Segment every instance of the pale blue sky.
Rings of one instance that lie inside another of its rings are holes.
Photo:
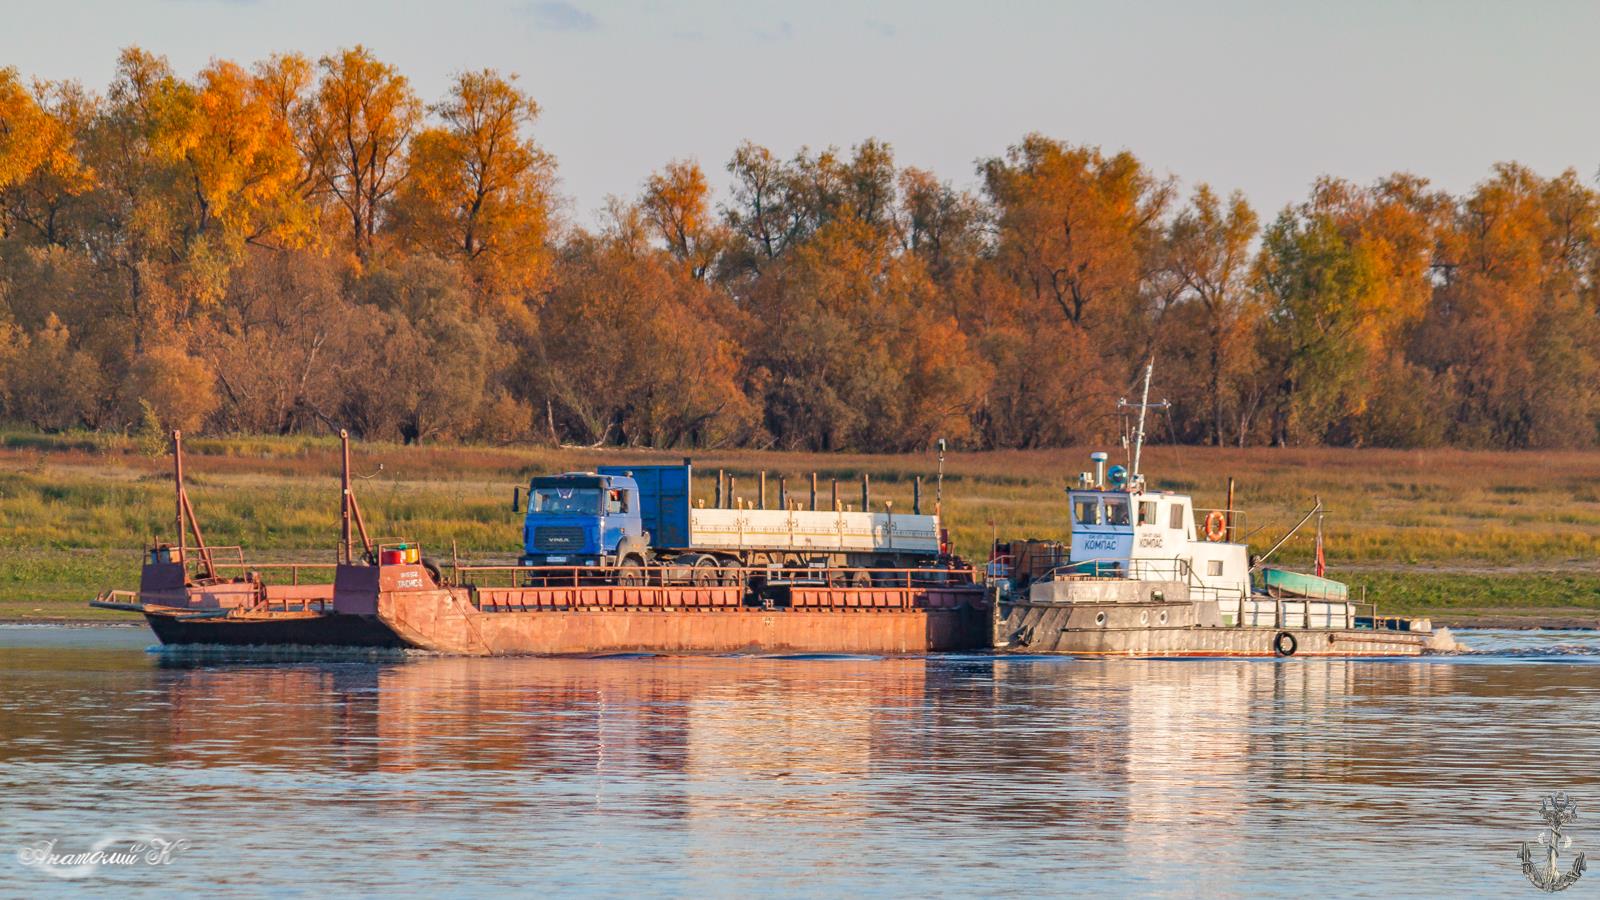
[[[1599,167],[1600,2],[1533,2],[1142,2],[664,2],[660,0],[491,0],[371,3],[334,0],[8,0],[0,23],[0,63],[47,78],[75,78],[103,90],[120,47],[135,43],[168,56],[180,73],[191,75],[215,55],[249,62],[276,50],[297,49],[313,57],[360,41],[403,70],[426,100],[437,100],[453,71],[488,66],[517,73],[544,109],[535,137],[556,155],[574,220],[588,224],[608,194],[632,196],[650,171],[673,157],[697,158],[720,187],[725,162],[740,139],[750,138],[787,157],[802,145],[847,147],[871,135],[891,142],[901,163],[926,167],[964,187],[976,184],[974,160],[998,154],[1028,131],[1134,152],[1159,171],[1224,189],[1242,188],[1265,216],[1301,197],[1317,174],[1331,173],[1365,181],[1395,170],[1415,171],[1452,190],[1467,190],[1496,160],[1517,159],[1548,175],[1573,166],[1590,181]]]

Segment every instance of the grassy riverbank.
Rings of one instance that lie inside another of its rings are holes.
[[[1254,552],[1262,552],[1321,495],[1326,505],[1330,574],[1349,581],[1388,610],[1463,619],[1476,615],[1600,615],[1600,455],[1589,453],[1174,448],[1152,447],[1144,464],[1154,486],[1191,491],[1200,507],[1221,506],[1228,475],[1238,478],[1238,500]],[[115,436],[0,434],[0,619],[103,618],[83,603],[102,587],[135,585],[140,545],[172,530],[170,457],[146,455],[134,440]],[[439,557],[448,557],[452,540],[464,558],[513,557],[519,518],[508,509],[511,489],[532,474],[630,462],[672,462],[682,454],[574,449],[372,445],[356,446],[359,497],[377,533],[419,540]],[[197,439],[188,442],[191,497],[210,543],[245,546],[252,561],[331,557],[337,524],[337,441],[298,437]],[[946,460],[945,511],[959,551],[981,559],[992,537],[1065,537],[1063,486],[1088,464],[1085,449],[953,454]],[[819,472],[824,505],[835,477],[845,502],[860,504],[859,476],[870,474],[874,504],[890,499],[898,510],[910,510],[913,476],[926,475],[924,505],[932,506],[932,455],[867,456],[710,451],[697,453],[697,494],[709,500],[718,467],[738,475],[738,494],[753,500],[759,470],[769,471],[769,502],[776,503],[778,475],[788,475],[791,496],[808,497],[808,472]],[[1277,558],[1291,565],[1308,561],[1311,542],[1297,538]]]

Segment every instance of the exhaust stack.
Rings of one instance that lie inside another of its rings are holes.
[[[1105,488],[1106,464],[1108,460],[1108,454],[1102,451],[1097,451],[1092,453],[1090,459],[1095,464],[1094,485],[1097,489],[1104,490]]]

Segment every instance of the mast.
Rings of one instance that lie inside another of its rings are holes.
[[[176,497],[176,521],[179,545],[179,558],[186,567],[188,563],[186,529],[192,533],[206,578],[215,579],[217,575],[212,553],[204,538],[188,497],[184,481],[181,431],[175,429],[172,433],[174,460],[174,473]]]
[[[1153,354],[1147,363],[1139,412],[1132,463],[1131,480],[1136,483],[1139,476],[1142,446],[1145,436],[1145,425],[1148,406],[1150,385],[1153,373]]]
[[[1129,483],[1130,489],[1139,483],[1142,446],[1145,439],[1145,427],[1147,411],[1152,408],[1170,408],[1170,402],[1164,399],[1155,403],[1148,401],[1153,373],[1154,354],[1153,352],[1146,365],[1141,400],[1138,404],[1130,404],[1124,399],[1119,401],[1119,409],[1137,406],[1139,413],[1130,462]]]
[[[185,512],[185,497],[181,430],[174,429],[172,434],[174,465],[175,505],[176,510],[175,523],[179,548],[179,559],[187,568],[186,539],[187,522]]]
[[[340,429],[339,435],[341,443],[341,526],[338,562],[347,565],[351,563],[351,543],[352,537],[350,463],[348,433],[347,429]]]
[[[349,437],[347,429],[341,429],[339,434],[341,443],[341,528],[338,556],[339,564],[354,564],[354,536],[352,532],[352,524],[359,535],[362,547],[367,557],[374,558],[374,549],[357,499],[354,493],[351,479]]]

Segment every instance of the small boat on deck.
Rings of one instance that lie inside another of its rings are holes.
[[[1348,588],[1345,584],[1320,576],[1273,567],[1262,567],[1259,571],[1265,593],[1272,596],[1343,601],[1348,599]]]
[[[1154,406],[1148,399],[1152,365],[1146,368],[1143,400],[1137,404],[1139,423],[1131,445],[1130,468],[1106,468],[1107,454],[1093,453],[1095,471],[1083,473],[1069,493],[1071,547],[1040,541],[997,542],[989,573],[994,595],[994,647],[1009,652],[1135,657],[1410,656],[1454,647],[1447,630],[1434,630],[1428,619],[1379,616],[1372,605],[1352,601],[1347,586],[1324,576],[1262,565],[1300,528],[1323,511],[1320,503],[1259,560],[1250,558],[1248,544],[1235,538],[1243,516],[1233,509],[1231,484],[1226,509],[1199,510],[1187,494],[1149,489],[1139,468],[1146,410]]]

